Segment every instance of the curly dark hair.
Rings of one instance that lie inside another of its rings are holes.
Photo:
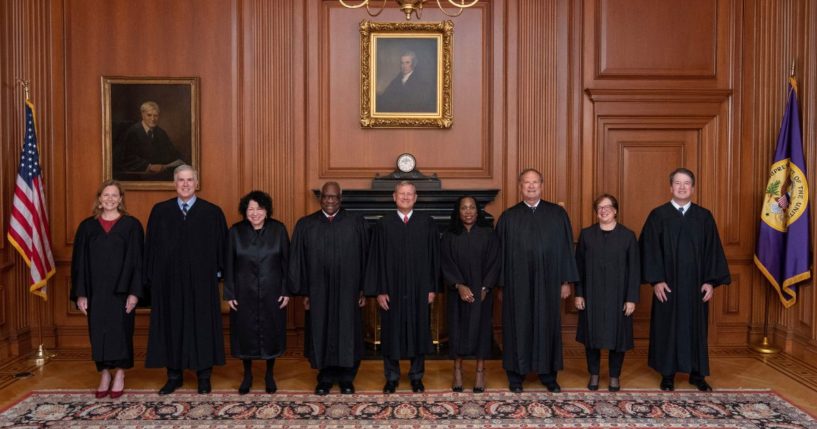
[[[459,209],[463,200],[469,198],[474,201],[477,209],[477,217],[475,225],[480,226],[491,226],[491,223],[486,219],[484,210],[476,198],[470,195],[463,195],[458,198],[453,207],[450,218],[448,230],[452,233],[458,235],[462,233],[465,229],[459,214]]]
[[[271,218],[272,214],[272,199],[268,193],[258,190],[253,190],[241,198],[239,205],[239,212],[244,220],[247,220],[246,212],[250,202],[255,201],[258,205],[266,210],[267,214],[267,218]]]

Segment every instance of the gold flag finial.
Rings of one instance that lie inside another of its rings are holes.
[[[17,82],[22,85],[25,94],[25,98],[27,101],[30,100],[30,82],[29,80],[17,79]]]

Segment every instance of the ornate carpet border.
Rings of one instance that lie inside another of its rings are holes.
[[[152,391],[132,391],[117,400],[96,400],[90,392],[50,390],[33,392],[0,414],[0,427],[45,427],[70,428],[78,427],[149,428],[185,427],[210,428],[353,428],[376,427],[459,428],[520,428],[524,427],[603,428],[817,428],[817,420],[770,390],[743,390],[702,393],[695,391],[664,392],[637,390],[626,390],[618,393],[573,391],[551,394],[541,391],[527,391],[521,395],[508,392],[487,392],[481,395],[466,393],[434,392],[418,395],[407,393],[388,395],[373,393],[321,396],[304,393],[279,392],[276,396],[257,393],[243,396],[219,392],[206,396],[186,391],[169,396],[158,396]]]

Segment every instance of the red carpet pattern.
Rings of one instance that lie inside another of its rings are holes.
[[[257,428],[361,428],[368,427],[461,428],[516,428],[539,427],[586,428],[817,428],[816,420],[771,391],[724,391],[706,394],[690,391],[667,393],[651,391],[626,391],[618,393],[571,391],[555,394],[533,391],[517,394],[497,391],[478,395],[467,393],[432,392],[421,395],[406,393],[387,395],[368,393],[349,395],[334,394],[322,397],[303,393],[251,394],[242,396],[232,393],[201,395],[184,390],[168,397],[161,397],[152,392],[139,391],[129,392],[121,398],[96,400],[90,392],[64,391],[35,391],[0,414],[0,427],[31,428]]]

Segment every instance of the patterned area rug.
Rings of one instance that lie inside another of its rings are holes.
[[[150,391],[130,391],[121,398],[97,400],[88,392],[66,391],[35,391],[0,414],[0,427],[31,428],[246,428],[365,428],[369,427],[456,428],[701,428],[817,428],[817,420],[771,391],[721,391],[709,394],[687,391],[667,393],[652,391],[629,391],[610,393],[569,391],[558,394],[534,391],[517,394],[506,392],[489,392],[479,395],[467,393],[433,392],[417,395],[408,393],[391,395],[371,394],[317,396],[303,393],[251,394],[242,396],[232,393],[201,395],[184,390],[168,397],[161,397]]]

